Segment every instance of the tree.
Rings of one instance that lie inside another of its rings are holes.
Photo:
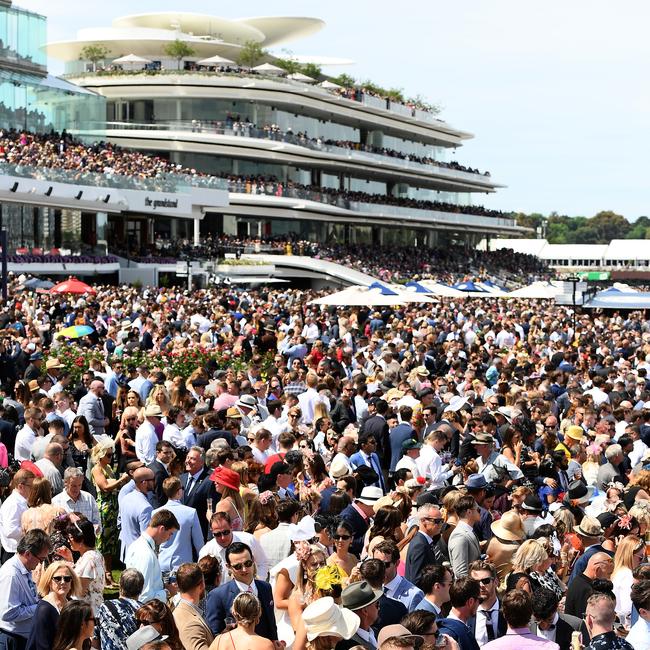
[[[356,80],[348,74],[342,73],[337,77],[333,78],[333,82],[344,87],[349,88],[353,88],[356,84]]]
[[[289,74],[294,74],[301,71],[301,67],[299,63],[293,59],[287,58],[276,58],[273,62],[274,64],[283,69]]]
[[[83,47],[80,53],[80,60],[87,60],[93,63],[93,71],[96,72],[96,68],[97,62],[106,58],[109,53],[109,49],[100,45],[88,45]]]
[[[241,48],[237,61],[239,65],[247,67],[255,67],[264,57],[268,55],[267,51],[263,49],[259,42],[255,41],[246,41]]]
[[[310,77],[318,80],[321,77],[322,73],[321,67],[316,64],[312,63],[302,64],[301,69],[302,73]]]
[[[180,70],[181,60],[186,57],[194,56],[196,52],[193,48],[183,41],[177,39],[165,45],[163,49],[164,53],[169,56],[176,59],[178,63],[178,69]]]

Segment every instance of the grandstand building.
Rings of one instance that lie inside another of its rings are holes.
[[[108,216],[109,241],[151,244],[155,237],[196,240],[208,235],[270,236],[294,233],[308,240],[440,246],[448,242],[463,242],[474,247],[483,237],[516,236],[524,232],[509,215],[478,209],[482,197],[499,189],[491,175],[448,163],[471,134],[456,129],[422,107],[402,104],[361,91],[347,91],[327,80],[285,75],[272,65],[275,59],[267,53],[252,69],[234,65],[243,49],[253,41],[263,48],[282,46],[323,28],[323,22],[314,18],[277,17],[230,20],[213,16],[184,13],[154,13],[117,18],[109,28],[82,29],[75,40],[48,43],[47,55],[65,61],[65,79],[106,99],[107,129],[96,131],[91,124],[77,130],[88,137],[105,136],[112,144],[165,157],[179,165],[228,178],[228,204],[203,205],[188,218],[130,213],[126,222],[117,217]],[[166,51],[179,40],[193,51],[193,55],[173,59]],[[101,60],[87,58],[88,47],[105,50]],[[311,59],[316,63],[330,64],[333,59]]]

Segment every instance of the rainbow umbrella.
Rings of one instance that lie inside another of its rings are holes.
[[[92,327],[85,325],[73,325],[62,330],[58,333],[67,338],[78,338],[89,335],[95,331]]]

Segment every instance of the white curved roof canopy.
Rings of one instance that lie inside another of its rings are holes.
[[[325,26],[325,22],[319,18],[307,17],[255,17],[239,19],[237,22],[243,24],[259,29],[265,36],[263,43],[264,47],[268,47],[286,43],[299,38],[304,38],[319,31]]]

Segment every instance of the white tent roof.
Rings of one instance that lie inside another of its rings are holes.
[[[370,289],[364,286],[352,286],[345,289],[329,295],[310,301],[309,304],[333,306],[387,306],[400,305],[408,303],[416,303],[431,302],[431,299],[426,298],[426,294],[412,294],[402,291],[396,296],[382,294],[380,290],[376,289]]]
[[[117,63],[119,64],[126,63],[139,63],[144,64],[151,63],[151,60],[134,54],[129,54],[113,60],[113,63]]]
[[[338,89],[342,87],[342,86],[328,80],[326,80],[319,84],[322,88],[329,89]]]
[[[254,71],[261,72],[265,72],[269,74],[276,74],[278,75],[283,74],[286,72],[284,69],[269,63],[265,63],[252,68]]]
[[[235,64],[235,62],[227,58],[215,55],[208,58],[198,61],[198,65],[231,65]]]
[[[466,297],[466,293],[449,286],[442,284],[432,280],[420,280],[419,284],[432,291],[434,295],[444,297],[460,297],[458,298]]]
[[[295,72],[297,73],[290,74],[287,78],[297,81],[308,83],[313,83],[316,81],[314,78],[299,72]]]
[[[506,294],[506,297],[519,298],[528,298],[553,299],[558,295],[562,293],[563,289],[557,283],[537,281],[539,282],[534,282],[530,285],[516,290]]]

